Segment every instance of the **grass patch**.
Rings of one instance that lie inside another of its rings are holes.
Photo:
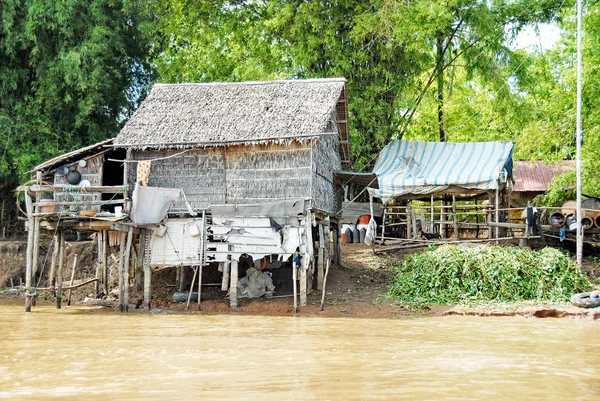
[[[588,279],[577,270],[575,263],[557,249],[545,248],[539,251],[516,247],[483,246],[479,247],[462,247],[454,245],[444,245],[437,248],[433,247],[421,253],[413,254],[394,264],[392,268],[395,274],[394,280],[386,295],[397,301],[418,305],[435,304],[449,305],[456,304],[470,304],[484,302],[520,302],[524,301],[567,302],[572,294],[590,290],[592,286]]]

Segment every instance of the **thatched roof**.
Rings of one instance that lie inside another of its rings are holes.
[[[240,144],[282,142],[293,140],[301,141],[327,133],[335,132],[335,126],[331,124],[332,116],[336,116],[339,128],[343,159],[348,159],[348,145],[346,82],[344,78],[330,79],[296,80],[231,83],[155,84],[150,94],[120,132],[114,142],[115,147],[142,148],[174,148],[194,145],[207,146],[219,146],[229,144]]]
[[[29,172],[42,171],[50,171],[62,165],[67,165],[91,155],[95,155],[99,153],[107,150],[106,147],[112,145],[113,139],[111,138],[82,148],[76,149],[70,152],[60,155],[37,166]]]

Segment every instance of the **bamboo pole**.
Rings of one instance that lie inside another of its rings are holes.
[[[62,289],[63,273],[65,250],[65,245],[64,230],[60,230],[59,249],[59,261],[57,270],[56,291],[56,305],[57,309],[61,309],[62,303]]]
[[[78,288],[83,286],[97,281],[96,277],[91,279],[87,280],[80,283],[74,284],[70,286],[64,287],[62,287],[62,290],[70,290]],[[38,288],[39,291],[53,291],[56,289],[52,287],[41,287],[43,288]]]
[[[77,265],[78,259],[78,254],[75,254],[74,257],[72,269],[71,277],[68,295],[68,300],[67,305],[70,306],[71,304],[72,291],[71,287],[72,287],[74,283],[75,273]],[[97,286],[97,280],[94,285]]]
[[[430,210],[431,232],[435,232],[434,221],[434,196],[435,195],[431,194],[430,199]]]

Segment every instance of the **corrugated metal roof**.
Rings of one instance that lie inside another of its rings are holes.
[[[532,162],[530,161],[515,161],[513,169],[513,175],[515,182],[513,189],[514,192],[544,192],[548,189],[548,185],[555,175],[568,171],[573,171],[575,167],[575,161],[571,160],[564,160],[547,164],[541,161]]]

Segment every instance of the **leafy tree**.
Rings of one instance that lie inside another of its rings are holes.
[[[19,180],[23,173],[41,161],[77,147],[114,136],[122,123],[136,107],[151,77],[151,70],[148,63],[149,43],[144,33],[150,17],[141,3],[133,0],[96,0],[90,1],[68,0],[57,2],[49,0],[3,0],[0,17],[0,186],[12,184]]]

